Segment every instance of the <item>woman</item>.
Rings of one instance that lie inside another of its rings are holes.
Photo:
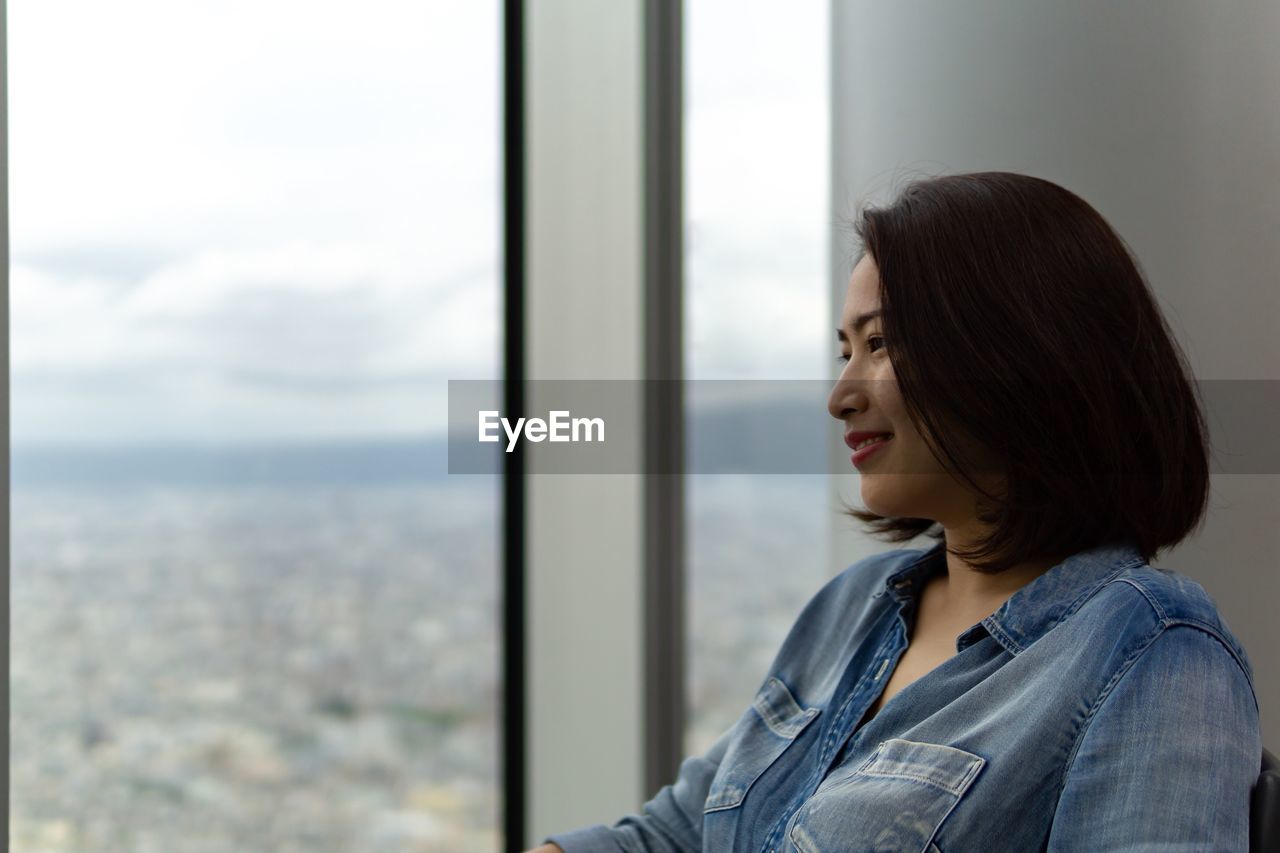
[[[1201,525],[1209,488],[1206,429],[1184,358],[1126,246],[1097,211],[1071,192],[1037,177],[991,172],[917,180],[888,208],[865,210],[854,228],[864,245],[849,282],[838,336],[845,365],[827,403],[854,450],[866,510],[848,509],[876,535],[901,544],[923,533],[937,541],[930,549],[898,549],[859,561],[826,584],[800,612],[749,709],[704,755],[685,759],[675,782],[659,791],[637,816],[550,836],[539,850],[958,851],[1248,849],[1249,791],[1258,774],[1262,745],[1250,661],[1199,583],[1148,563]]]

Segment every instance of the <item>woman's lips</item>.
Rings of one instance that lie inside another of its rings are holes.
[[[856,466],[858,466],[874,453],[882,448],[890,442],[893,436],[889,435],[857,450],[851,455],[851,462]]]

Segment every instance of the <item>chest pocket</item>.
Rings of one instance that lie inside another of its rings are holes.
[[[954,747],[894,738],[880,743],[874,752],[853,774],[842,779],[831,775],[795,815],[789,837],[796,850],[806,853],[881,851],[914,852],[929,850],[943,822],[963,796],[986,762],[985,758]]]
[[[770,677],[736,725],[738,731],[728,747],[710,787],[704,806],[704,813],[733,808],[740,805],[752,785],[787,748],[820,712],[819,708],[802,708],[784,683],[775,677]]]

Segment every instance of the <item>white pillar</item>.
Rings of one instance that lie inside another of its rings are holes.
[[[643,375],[643,6],[640,0],[538,0],[526,3],[525,84],[526,157],[526,370],[528,379],[640,379]],[[551,832],[612,821],[637,809],[641,801],[643,711],[643,477],[638,475],[576,475],[528,474],[527,531],[528,839],[531,846]],[[528,397],[531,416],[541,411],[535,380]],[[639,458],[629,470],[641,471]]]

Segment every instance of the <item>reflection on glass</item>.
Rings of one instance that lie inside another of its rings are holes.
[[[301,3],[78,2],[9,4],[11,179],[12,464],[10,849],[26,851],[495,849],[500,845],[497,751],[497,480],[444,473],[445,378],[496,375],[500,24],[497,4],[432,5],[384,0],[340,7]]]
[[[807,379],[828,377],[830,342],[827,277],[828,215],[828,4],[820,1],[786,5],[722,0],[690,0],[685,3],[685,114],[687,379]],[[702,475],[688,476],[689,723],[685,735],[686,754],[700,754],[747,709],[787,631],[803,605],[831,574],[825,563],[829,510],[825,475]],[[809,471],[823,470],[824,446],[817,444]],[[704,442],[737,441],[732,431],[700,438]],[[699,458],[699,439],[688,448],[691,461]]]

